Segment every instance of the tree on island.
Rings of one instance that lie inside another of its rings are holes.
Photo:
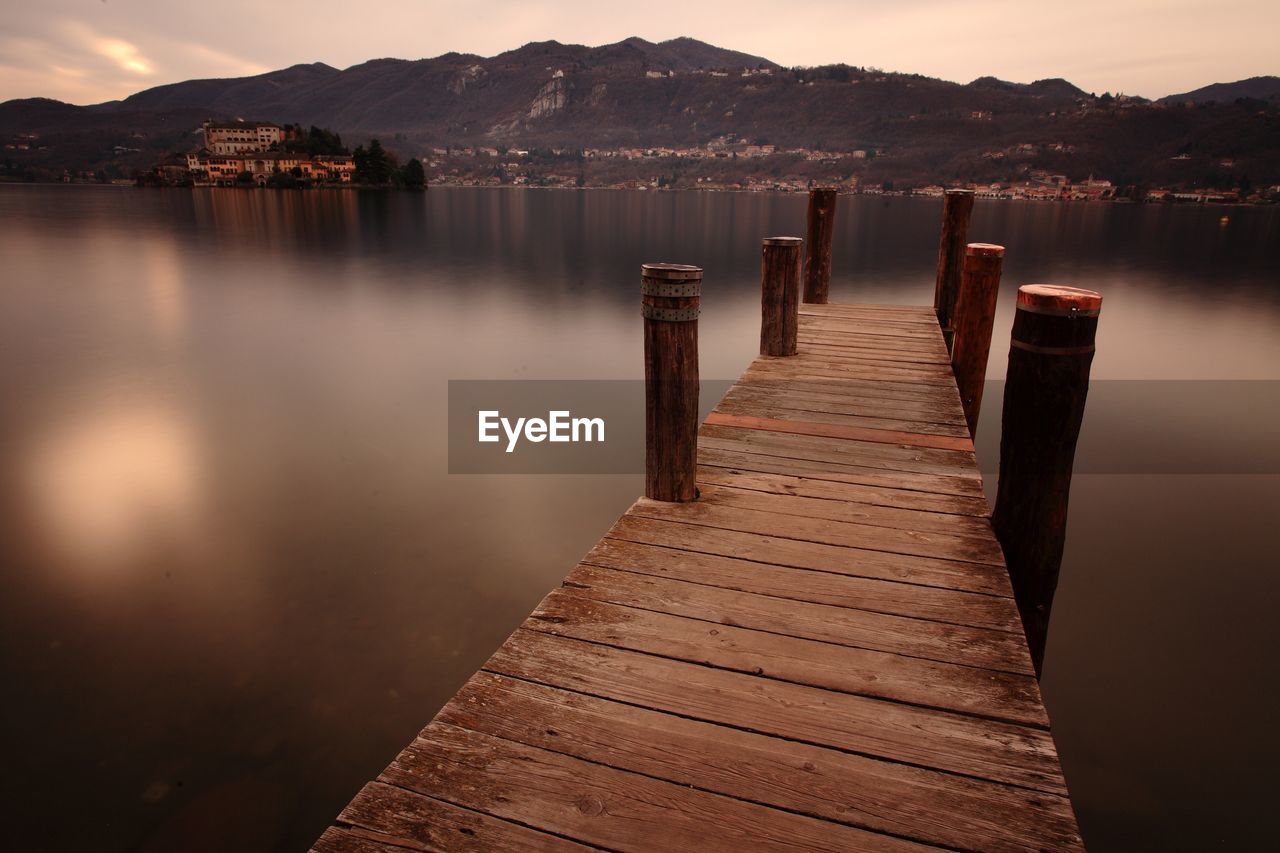
[[[420,161],[415,158],[411,158],[405,165],[401,171],[401,177],[403,185],[407,188],[412,189],[420,189],[424,188],[426,181],[425,171]]]
[[[372,139],[367,150],[362,146],[358,146],[353,153],[354,174],[353,179],[357,183],[381,186],[389,184],[398,171],[394,159],[383,148],[378,139]]]
[[[284,150],[291,153],[304,153],[313,158],[319,155],[346,155],[350,153],[343,143],[339,134],[331,130],[313,125],[307,131],[303,131],[301,125],[286,125],[287,137],[284,143]]]

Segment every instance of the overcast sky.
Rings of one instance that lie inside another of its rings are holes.
[[[239,76],[317,60],[342,68],[376,57],[421,58],[456,50],[489,56],[540,39],[599,46],[634,35],[657,41],[684,35],[762,56],[787,66],[842,62],[924,74],[965,83],[984,74],[1021,82],[1061,75],[1089,92],[1121,92],[1155,98],[1208,84],[1280,72],[1280,0],[1161,0],[1073,0],[1043,3],[1032,0],[702,0],[586,1],[494,0],[439,2],[432,0],[306,0],[300,3],[267,0],[5,0],[0,34],[0,100],[42,95],[79,104],[120,98],[146,87],[193,78]]]

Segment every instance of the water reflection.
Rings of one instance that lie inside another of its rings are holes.
[[[214,848],[301,849],[419,728],[642,489],[639,477],[448,477],[444,440],[448,378],[628,379],[642,375],[636,274],[642,261],[703,264],[702,375],[733,379],[757,349],[759,237],[802,232],[806,200],[798,196],[467,190],[398,194],[0,187],[0,552],[0,673],[24,698],[11,720],[13,807],[24,815],[7,840],[19,849],[190,849],[194,837]],[[1275,600],[1275,528],[1258,515],[1280,501],[1276,478],[1227,478],[1202,489],[1195,478],[1088,477],[1074,489],[1068,547],[1046,667],[1045,691],[1090,849],[1155,849],[1251,838],[1214,787],[1227,776],[1266,791],[1276,697],[1255,654],[1274,643],[1261,603]],[[1106,291],[1095,378],[1280,378],[1280,216],[1276,210],[1234,210],[1226,227],[1209,208],[978,203],[970,236],[1009,247],[990,376],[1002,376],[1015,286],[1036,279]],[[842,198],[835,239],[833,299],[929,303],[940,205],[934,200]],[[1188,751],[1188,731],[1230,732],[1239,742],[1215,754],[1207,741]],[[1258,772],[1231,763],[1245,753],[1257,757]],[[1161,428],[1144,420],[1125,434]]]
[[[47,425],[37,444],[23,453],[22,460],[27,467],[28,491],[42,516],[40,527],[65,554],[62,565],[109,574],[136,567],[156,538],[188,539],[201,522],[202,474],[197,441],[182,412],[145,402],[137,403],[126,400],[101,410],[73,414],[65,423]]]

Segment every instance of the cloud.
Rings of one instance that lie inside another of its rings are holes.
[[[185,43],[181,46],[187,54],[198,61],[200,67],[209,69],[201,76],[231,75],[242,76],[261,74],[273,69],[267,66],[248,61],[228,53],[217,50],[207,45],[195,43]]]
[[[152,63],[142,57],[136,46],[123,40],[107,38],[99,38],[94,41],[93,49],[98,53],[114,61],[123,70],[148,77],[155,72]]]

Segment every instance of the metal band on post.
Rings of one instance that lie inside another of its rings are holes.
[[[699,385],[697,337],[702,269],[695,266],[662,263],[642,265],[641,311],[644,322],[644,338],[646,405],[646,497],[662,501],[687,502],[697,498],[696,480]]]

